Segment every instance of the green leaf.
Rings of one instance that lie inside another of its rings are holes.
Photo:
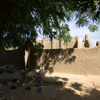
[[[85,16],[82,17],[75,23],[77,27],[81,27],[86,26],[90,23],[89,22]]]
[[[92,32],[98,31],[98,26],[96,25],[91,25],[87,28]]]

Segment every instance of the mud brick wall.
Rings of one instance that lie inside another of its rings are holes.
[[[16,50],[7,50],[4,52],[0,52],[0,67],[6,64],[10,64],[14,65],[20,69],[23,69],[25,67],[25,63],[24,56],[25,52],[18,49]]]
[[[98,46],[97,46],[93,48],[79,48],[63,49],[52,49],[52,50],[50,49],[46,50],[46,49],[41,52],[38,52],[33,48],[30,49],[30,65],[31,69],[38,68],[43,68],[50,72],[50,73],[54,72],[61,73],[73,74],[84,75],[100,75],[100,47]]]
[[[73,48],[69,49],[55,49],[49,50],[51,49],[47,50],[49,49],[46,50],[46,49],[41,52],[37,52],[34,48],[31,48],[30,51],[30,65],[31,69],[38,68],[43,68],[49,71],[50,72],[56,71],[55,69],[54,71],[54,66],[56,66],[57,65],[59,69],[59,66],[58,65],[62,63],[62,64],[67,63],[65,64],[69,63],[74,62],[76,57],[74,55],[70,55],[74,52],[74,49]],[[60,67],[62,66],[61,64]]]

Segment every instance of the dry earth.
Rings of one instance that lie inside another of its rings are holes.
[[[40,87],[36,87],[37,82],[34,82],[32,81],[28,83],[28,82],[22,84],[22,86],[17,86],[16,83],[12,82],[12,85],[14,85],[18,88],[14,89],[10,89],[11,86],[3,85],[0,82],[0,92],[3,91],[3,93],[0,93],[0,100],[4,99],[9,100],[100,100],[100,76],[96,75],[78,75],[68,74],[58,73],[54,73],[50,75],[46,74],[46,77],[42,80],[44,80],[43,82],[44,86],[40,88],[42,89],[41,93],[38,93],[37,90]],[[2,73],[4,74],[0,75],[0,78],[6,79],[10,79],[17,78],[22,79],[22,76],[24,75],[20,75],[21,71],[14,71],[14,73]],[[31,90],[25,90],[25,86],[26,88],[30,83],[31,85]]]

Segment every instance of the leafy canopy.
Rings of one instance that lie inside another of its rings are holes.
[[[3,10],[0,13],[5,17],[0,16],[0,24],[2,21],[2,28],[0,25],[0,50],[4,50],[5,46],[6,48],[11,47],[16,47],[24,49],[28,49],[28,47],[33,45],[36,41],[35,41],[38,34],[38,32],[42,33],[45,35],[49,35],[49,37],[57,36],[57,32],[59,31],[59,33],[60,33],[58,37],[61,38],[61,37],[67,41],[67,40],[70,41],[66,37],[70,37],[70,35],[68,32],[68,30],[61,27],[64,27],[60,25],[61,22],[65,23],[65,26],[65,27],[68,26],[66,22],[70,21],[72,19],[72,15],[73,13],[76,17],[76,26],[81,27],[85,26],[86,25],[92,32],[98,29],[97,24],[98,26],[100,23],[100,1],[98,0],[60,0],[62,1],[56,0],[1,0],[1,4],[0,6]],[[5,4],[7,4],[6,9],[5,11]],[[68,36],[66,36],[66,34],[63,33],[68,33]],[[93,25],[94,22],[96,25]],[[60,30],[61,28],[63,29],[61,30]]]

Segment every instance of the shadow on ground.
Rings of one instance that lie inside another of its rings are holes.
[[[71,83],[69,87],[68,82],[69,81],[71,81],[67,78],[63,77],[45,77],[45,80],[43,80],[43,86],[45,86],[40,88],[42,89],[41,93],[38,93],[37,90],[39,87],[35,86],[38,84],[34,79],[33,81],[34,77],[32,75],[31,77],[33,78],[28,78],[27,83],[26,81],[25,85],[19,86],[17,86],[16,85],[16,83],[12,84],[15,85],[16,87],[16,89],[10,89],[11,86],[7,86],[6,84],[4,85],[2,85],[1,81],[0,84],[0,92],[3,91],[3,93],[0,93],[0,100],[4,99],[15,100],[100,100],[100,91],[97,89],[96,88],[90,89],[87,87],[85,91],[86,93],[87,94],[82,94],[83,90],[82,86],[84,85],[77,82]],[[32,90],[25,90],[25,88],[26,88],[28,84],[32,84],[31,89]],[[19,74],[18,72],[14,74]],[[65,85],[67,86],[68,84],[68,87],[65,87]],[[13,75],[13,73],[10,74]],[[21,76],[20,74],[19,77]]]
[[[37,89],[39,88],[34,85],[35,86],[31,87],[31,90],[27,91],[29,90],[25,90],[25,87],[27,86],[22,86],[18,87],[14,90],[11,90],[9,87],[5,86],[0,87],[0,90],[3,90],[3,93],[0,94],[0,100],[4,99],[5,97],[5,99],[16,100],[100,100],[100,91],[96,90],[98,89],[92,89],[90,92],[87,88],[87,91],[88,95],[75,94],[77,93],[73,90],[69,88],[64,88],[64,86],[62,85],[53,85],[47,84],[45,85],[44,83],[44,87],[43,87],[41,92],[39,93],[38,94]]]
[[[83,95],[82,94],[83,91],[82,86],[84,84],[82,84],[75,82],[71,84],[69,85],[71,86],[66,87],[65,88],[65,84],[67,86],[67,82],[70,80],[68,78],[52,77],[48,77],[47,80],[49,81],[43,81],[43,85],[44,86],[40,87],[42,90],[39,94],[37,91],[37,89],[40,88],[35,85],[39,83],[35,82],[31,83],[31,90],[25,90],[25,86],[26,88],[29,83],[25,83],[27,84],[20,86],[16,86],[16,89],[10,89],[10,87],[6,85],[2,85],[0,82],[0,92],[3,91],[3,93],[0,93],[0,100],[4,99],[15,100],[100,100],[100,91],[95,88],[92,89],[86,88],[85,92],[87,93]],[[79,94],[76,93],[79,92]]]

